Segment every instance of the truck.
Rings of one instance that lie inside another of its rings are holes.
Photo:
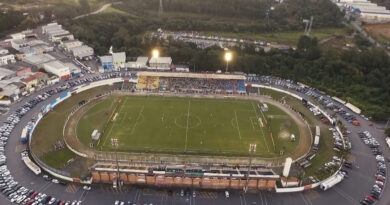
[[[28,139],[28,126],[27,126],[23,128],[21,136],[21,141],[23,144],[27,143]]]
[[[320,127],[318,126],[316,126],[316,136],[320,136]]]
[[[344,179],[344,175],[340,173],[337,173],[337,174],[331,177],[324,181],[320,184],[320,189],[324,191],[325,191],[342,181]]]
[[[39,166],[37,166],[33,161],[32,162],[30,158],[26,156],[27,157],[23,157],[22,159],[26,165],[34,174],[39,175],[41,172],[41,170]]]
[[[313,150],[316,150],[317,152],[319,143],[320,137],[319,136],[315,136],[313,146]]]
[[[388,136],[385,140],[388,147],[390,148],[390,138]]]

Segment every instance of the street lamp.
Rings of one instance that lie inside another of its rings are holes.
[[[226,65],[226,73],[228,70],[229,63],[232,59],[232,53],[230,52],[226,52],[225,55],[225,59],[227,64]]]
[[[119,173],[119,167],[118,156],[117,152],[118,148],[119,145],[118,140],[117,138],[111,138],[111,143],[112,145],[115,149],[116,162],[117,170],[117,179],[116,177],[117,186],[119,187],[121,186],[120,182]]]
[[[248,170],[246,174],[246,183],[244,188],[244,192],[246,193],[248,189],[249,181],[249,177],[252,164],[252,159],[253,155],[256,151],[257,144],[253,143],[252,142],[249,146],[249,151],[250,155],[249,162]]]

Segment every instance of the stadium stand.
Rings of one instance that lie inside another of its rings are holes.
[[[246,91],[245,80],[245,76],[239,75],[210,74],[182,73],[169,73],[147,72],[140,72],[138,75],[138,80],[137,89],[142,89],[146,90],[159,88],[160,91],[180,92],[199,93],[240,93],[244,94]]]

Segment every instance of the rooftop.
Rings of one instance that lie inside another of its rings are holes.
[[[111,56],[100,56],[101,63],[102,62],[112,62],[113,61],[113,57]]]
[[[125,52],[120,52],[118,53],[113,53],[112,55],[113,61],[118,62],[125,62],[126,60],[126,56]]]
[[[23,60],[24,61],[31,64],[36,65],[44,63],[55,60],[56,59],[52,56],[48,54],[44,54],[40,55],[33,55],[24,57]]]
[[[172,58],[170,57],[152,57],[149,61],[149,63],[153,63],[164,64],[171,64],[172,62]]]
[[[167,77],[186,78],[193,78],[212,79],[231,79],[240,80],[244,80],[247,78],[243,75],[224,74],[206,73],[177,73],[159,72],[138,72],[138,76],[149,76],[153,77],[154,76],[163,77]]]

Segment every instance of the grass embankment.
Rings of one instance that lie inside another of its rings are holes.
[[[54,144],[58,142],[63,140],[63,127],[67,117],[75,106],[77,106],[79,102],[85,99],[93,97],[98,94],[103,93],[110,89],[110,87],[97,87],[99,88],[92,89],[86,92],[83,92],[75,95],[56,106],[53,111],[51,111],[46,115],[42,119],[34,131],[31,143],[31,151],[36,154],[39,158],[49,165],[60,169],[64,167],[69,160],[75,157],[75,154],[66,148],[59,150],[54,150]]]
[[[316,125],[320,126],[321,134],[319,145],[319,148],[314,159],[310,161],[312,165],[304,169],[305,175],[306,177],[311,176],[315,176],[319,179],[324,179],[332,174],[325,171],[316,172],[320,169],[324,170],[324,163],[331,161],[333,156],[337,155],[333,148],[333,135],[329,130],[330,126],[322,123],[317,117],[313,115],[313,113],[304,106],[303,106],[302,102],[286,94],[278,92],[268,89],[260,89],[261,94],[270,96],[274,99],[279,100],[284,97],[286,103],[298,111],[304,114],[305,118],[309,125],[313,133],[315,133],[315,127]]]

